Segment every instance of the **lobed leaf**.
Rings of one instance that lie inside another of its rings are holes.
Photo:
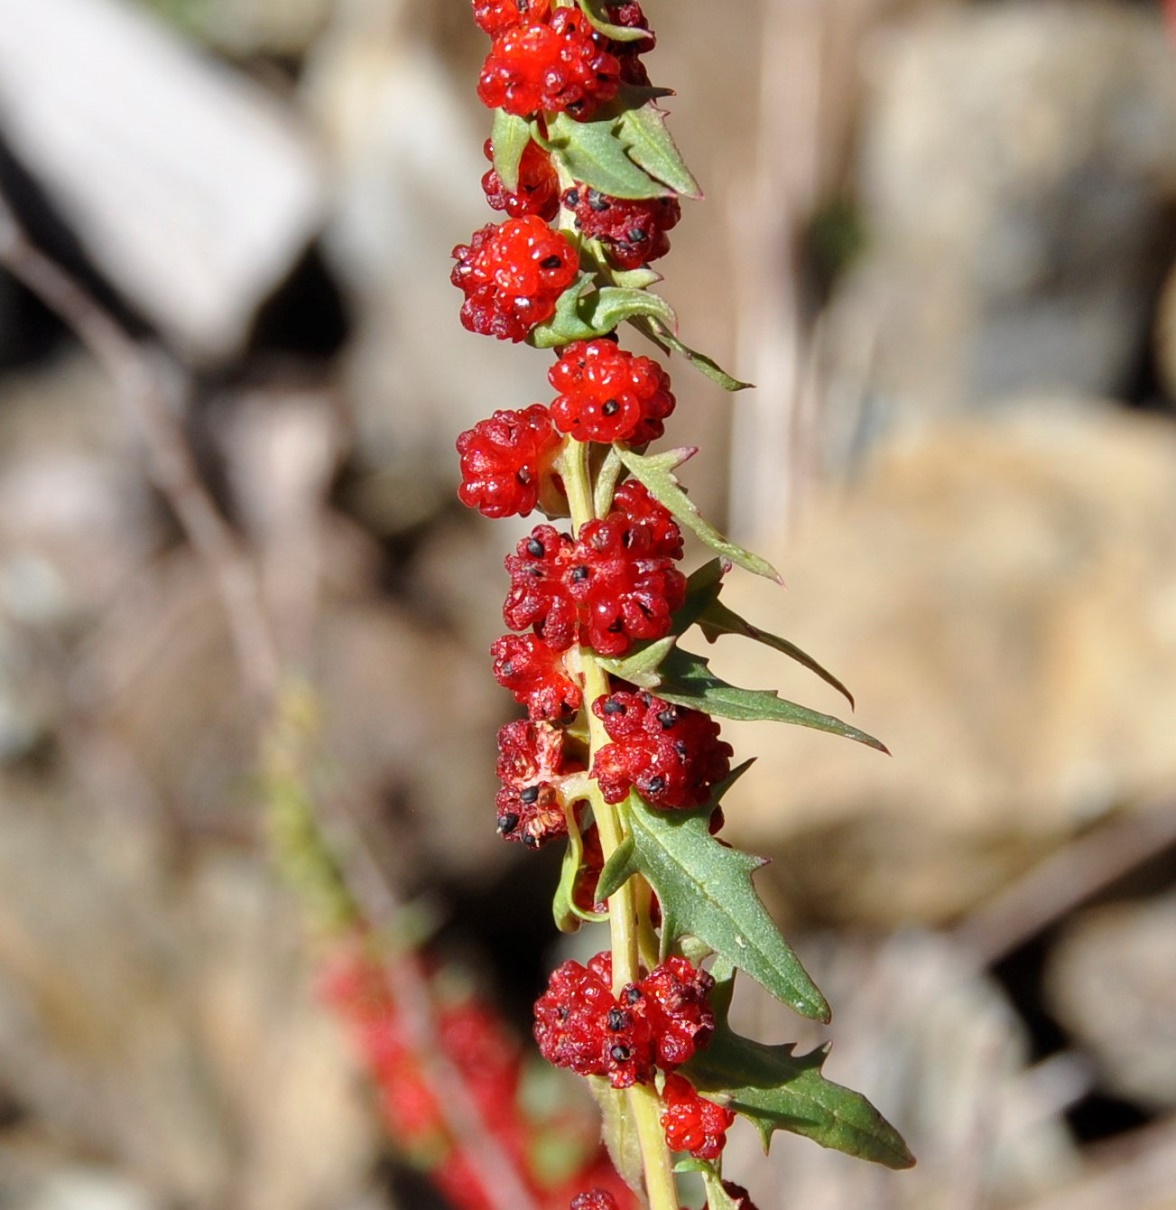
[[[801,649],[787,640],[758,628],[715,598],[698,620],[700,628],[708,642],[715,642],[722,634],[735,634],[750,638],[786,655],[814,673],[844,696],[852,708],[855,704],[853,696],[844,684]]]
[[[889,755],[889,750],[879,740],[833,716],[823,714],[781,698],[775,690],[750,690],[733,686],[712,673],[705,658],[675,647],[659,665],[660,679],[656,689],[657,695],[667,701],[721,717],[745,721],[774,721],[811,728],[848,738]]]
[[[577,121],[563,112],[549,120],[546,141],[549,151],[576,182],[596,189],[609,196],[628,199],[646,199],[669,195],[671,188],[657,180],[627,154],[625,144],[617,133],[622,117],[610,106],[588,121]]]
[[[657,893],[662,913],[662,942],[664,952],[675,938],[686,935],[695,937],[761,983],[774,996],[806,1018],[828,1021],[829,1006],[776,926],[756,892],[750,875],[766,861],[720,844],[708,831],[709,817],[720,796],[749,767],[749,761],[734,772],[716,791],[711,805],[698,811],[662,810],[650,806],[636,793],[631,794],[624,810],[629,834],[602,871],[598,892],[602,897],[613,893],[630,877],[640,872]]]
[[[620,116],[616,133],[629,158],[655,179],[667,186],[677,195],[693,199],[702,198],[701,188],[685,163],[677,146],[665,125],[667,114],[650,98],[644,104],[627,106]]]
[[[682,1070],[700,1092],[722,1097],[731,1109],[748,1118],[759,1131],[766,1151],[774,1131],[784,1130],[807,1137],[823,1146],[895,1169],[909,1168],[916,1162],[898,1131],[862,1095],[825,1079],[821,1072],[827,1051],[823,1048],[797,1057],[793,1045],[767,1045],[735,1034],[723,1020],[707,1048],[698,1052]]]
[[[633,476],[640,481],[659,502],[669,510],[678,522],[692,531],[709,547],[732,562],[756,574],[781,582],[780,574],[765,560],[726,538],[701,517],[697,508],[682,489],[673,471],[695,452],[679,450],[653,455],[641,455],[618,445],[618,456]]]

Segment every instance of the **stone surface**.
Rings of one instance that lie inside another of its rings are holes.
[[[779,875],[808,910],[834,919],[937,920],[966,909],[1049,849],[1110,811],[1170,793],[1176,772],[1176,532],[1169,515],[1176,484],[1176,432],[1168,421],[1130,415],[1099,404],[1050,405],[1038,400],[981,421],[951,423],[886,449],[852,490],[819,506],[794,548],[770,537],[753,544],[784,572],[790,592],[734,574],[724,599],[750,620],[801,645],[849,684],[860,705],[852,720],[890,745],[892,758],[820,733],[770,724],[723,724],[738,753],[758,753],[757,766],[733,789],[727,814],[733,840],[790,854]],[[724,638],[713,651],[714,668],[738,685],[781,686],[783,695],[844,717],[847,705],[807,673],[746,643]]]

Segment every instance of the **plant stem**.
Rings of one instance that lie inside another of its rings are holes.
[[[628,1090],[629,1107],[636,1125],[650,1210],[679,1210],[679,1199],[669,1151],[660,1122],[661,1104],[654,1086],[638,1083]],[[640,938],[651,933],[648,888],[638,888],[639,875],[628,879],[608,900],[614,995],[639,978]],[[596,516],[594,491],[589,470],[587,444],[569,438],[560,461],[573,526],[577,534],[582,526]],[[580,648],[585,710],[589,726],[590,762],[600,748],[610,741],[602,722],[590,709],[593,702],[609,693],[608,678],[591,649]],[[607,804],[593,782],[590,799],[600,838],[603,856],[606,862],[625,838],[624,822],[617,807]]]

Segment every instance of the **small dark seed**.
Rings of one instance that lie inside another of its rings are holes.
[[[516,477],[517,482],[523,485],[529,484],[532,480],[532,476],[529,468],[523,467],[517,472]]]
[[[607,1028],[612,1032],[619,1032],[627,1027],[629,1023],[629,1014],[617,1007],[614,1007],[609,1010],[607,1017]]]
[[[571,580],[578,583],[583,581],[589,577],[589,567],[582,565],[578,565],[571,570]]]
[[[512,661],[508,659],[501,666],[499,670],[500,674],[503,678],[508,680],[513,678],[516,674],[516,669]]]
[[[643,706],[647,708],[652,705],[652,695],[647,692],[642,692],[640,695],[640,700]]]
[[[526,832],[523,837],[523,842],[524,846],[534,849],[540,847],[540,842],[538,837]]]
[[[676,710],[673,706],[669,706],[658,714],[657,718],[663,730],[669,730],[677,723],[677,714]]]
[[[532,537],[527,540],[526,547],[528,554],[535,558],[539,558],[543,557],[545,553],[545,549],[541,541],[536,538]]]
[[[602,406],[602,414],[607,417],[611,417],[617,414],[620,409],[618,401],[611,399],[605,402]]]
[[[565,1005],[560,1005],[557,1009],[556,1015],[558,1020],[565,1023],[568,1019],[570,1014],[569,1008]]]
[[[595,189],[590,189],[588,195],[588,202],[591,209],[596,212],[604,212],[611,208],[611,203],[607,197]]]
[[[565,207],[572,209],[576,208],[579,204],[580,200],[579,192],[575,189],[571,189],[566,194],[564,198],[564,203]]]
[[[621,633],[624,628],[623,618],[618,617],[607,629],[608,633]]]
[[[508,835],[516,829],[520,821],[520,817],[512,812],[499,817],[497,821],[497,829],[500,834],[504,836]]]
[[[560,268],[563,262],[561,258],[554,254],[540,261],[540,267],[549,270],[554,270]]]
[[[625,1046],[619,1044],[613,1046],[610,1050],[609,1054],[614,1062],[621,1063],[628,1061],[632,1055],[631,1049]]]
[[[637,1003],[643,998],[643,993],[636,985],[630,984],[625,990],[624,994],[627,1001],[631,1006]]]
[[[531,805],[538,801],[540,794],[540,787],[536,785],[526,787],[521,790],[519,796],[521,801],[527,805]]]
[[[663,776],[659,775],[651,779],[648,784],[648,793],[655,795],[660,793],[665,789],[666,781]]]
[[[674,746],[676,751],[680,756],[685,757],[688,755],[688,746],[685,740],[678,740]]]
[[[632,228],[626,234],[627,243],[638,244],[646,242],[648,238],[648,234],[644,230],[637,228]]]
[[[622,702],[614,698],[610,697],[604,703],[603,710],[605,714],[614,715],[626,713],[626,707]]]

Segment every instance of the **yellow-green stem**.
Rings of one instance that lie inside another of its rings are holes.
[[[637,1128],[650,1210],[679,1210],[679,1200],[669,1151],[660,1122],[661,1104],[654,1086],[638,1084],[628,1090],[629,1105]],[[652,935],[648,887],[637,888],[638,876],[627,880],[608,901],[612,949],[613,991],[617,995],[624,986],[639,979],[640,941]],[[575,531],[595,517],[594,495],[588,465],[587,444],[569,439],[561,457],[560,464]],[[602,722],[591,710],[592,703],[609,692],[608,677],[591,650],[581,648],[580,659],[592,757],[609,739]],[[590,798],[606,862],[625,837],[621,813],[594,788]]]

